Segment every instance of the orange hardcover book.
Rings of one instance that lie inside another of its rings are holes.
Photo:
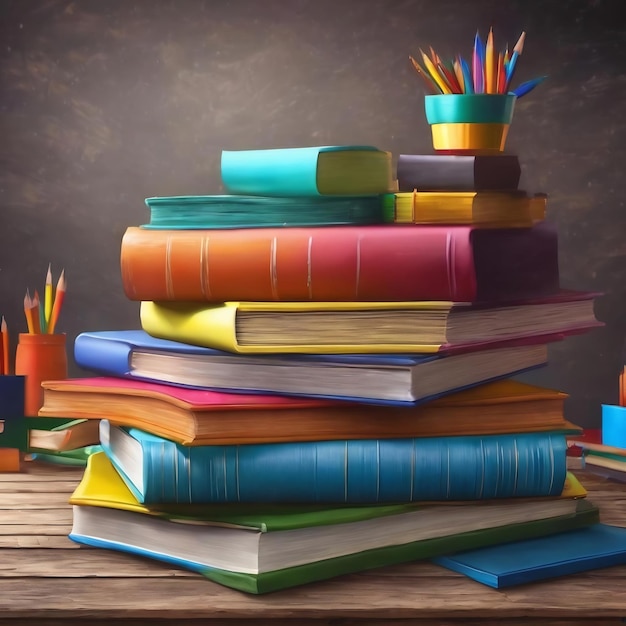
[[[197,230],[158,230],[129,226],[122,239],[120,261],[123,288],[127,297],[135,301],[194,301],[212,302],[237,301],[317,302],[330,301],[409,301],[432,300],[460,302],[495,302],[542,297],[555,294],[559,288],[557,232],[550,224],[543,222],[531,228],[487,229],[463,225],[417,225],[387,224],[381,225]]]
[[[265,395],[221,393],[111,377],[94,377],[43,382],[44,403],[38,415],[96,419],[105,418],[116,424],[138,428],[185,445],[218,445],[275,442],[422,437],[453,435],[480,435],[562,430],[579,430],[563,418],[563,404],[566,394],[509,380],[499,381],[456,393],[417,407],[369,405],[336,401]]]

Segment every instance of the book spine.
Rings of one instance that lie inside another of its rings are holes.
[[[74,341],[74,358],[77,365],[85,369],[120,377],[127,376],[130,372],[131,346],[124,342],[94,337],[86,333],[80,333]]]
[[[242,502],[375,504],[380,503],[553,496],[561,494],[566,476],[565,434],[552,432],[507,435],[375,440],[331,441],[249,445],[184,447],[167,440],[143,441],[145,475],[144,503],[217,503]]]
[[[197,301],[218,302],[238,300],[245,301],[404,301],[416,300],[475,301],[477,289],[469,227],[413,227],[384,225],[380,226],[348,226],[313,228],[270,228],[230,230],[153,230],[130,227],[124,234],[121,245],[121,264],[122,282],[126,296],[133,301]]]

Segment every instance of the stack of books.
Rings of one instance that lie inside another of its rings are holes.
[[[184,566],[222,584],[257,594],[370,568],[551,534],[596,523],[599,514],[566,466],[566,435],[576,429],[563,416],[564,393],[513,381],[513,375],[547,364],[547,344],[594,327],[593,294],[560,290],[556,231],[544,220],[545,196],[527,196],[518,190],[519,164],[514,157],[399,156],[397,185],[391,173],[391,155],[371,146],[223,152],[220,172],[229,195],[148,199],[150,224],[128,227],[121,244],[121,270],[125,294],[140,305],[140,330],[83,332],[74,344],[75,361],[94,375],[88,378],[45,382],[42,415],[100,420],[100,452],[90,455],[84,477],[71,500],[75,519],[70,537],[80,543],[134,553]],[[493,180],[479,173],[501,171]]]

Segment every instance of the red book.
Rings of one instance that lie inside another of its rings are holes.
[[[531,228],[505,229],[481,229],[463,225],[424,226],[406,225],[332,226],[300,228],[260,228],[221,230],[160,230],[131,227],[126,230],[121,243],[121,269],[124,291],[130,300],[223,302],[228,301],[405,301],[435,300],[461,302],[499,302],[548,296],[559,292],[557,232],[550,224],[544,222]]]

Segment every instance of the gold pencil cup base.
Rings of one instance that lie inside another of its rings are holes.
[[[497,123],[443,123],[431,125],[433,145],[435,151],[453,154],[491,154],[503,152],[510,125]]]

